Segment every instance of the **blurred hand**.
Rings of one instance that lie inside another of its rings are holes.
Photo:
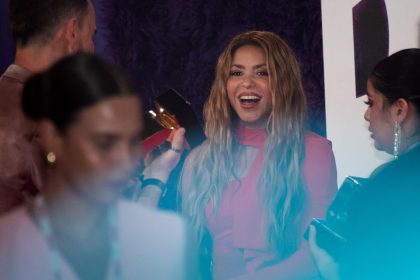
[[[150,178],[155,178],[160,180],[166,183],[169,176],[171,172],[176,166],[180,160],[182,151],[184,147],[185,137],[185,128],[179,128],[172,131],[172,132],[168,139],[171,143],[171,148],[159,156],[149,163],[143,173],[145,179]]]
[[[322,277],[327,280],[340,280],[339,273],[339,265],[336,261],[332,256],[328,254],[328,252],[324,250],[317,245],[316,238],[316,233],[317,235],[316,228],[312,225],[310,225],[309,234],[309,246],[312,256],[317,267]]]

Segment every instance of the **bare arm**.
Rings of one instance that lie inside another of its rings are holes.
[[[176,166],[180,160],[181,156],[179,151],[182,151],[184,143],[184,139],[185,129],[181,128],[175,131],[171,140],[171,149],[170,149],[151,162],[151,164],[147,166],[143,173],[143,177],[144,181],[151,178],[156,179],[166,184],[169,176],[171,172]],[[162,194],[162,189],[156,184],[149,184],[142,189],[138,201],[142,204],[151,207],[156,208],[159,202],[160,198]]]

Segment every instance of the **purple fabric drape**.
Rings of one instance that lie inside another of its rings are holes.
[[[0,73],[2,74],[11,63],[14,57],[14,52],[15,46],[13,41],[10,27],[8,19],[8,0],[0,0]]]
[[[99,34],[106,32],[106,39],[96,46],[106,55],[129,71],[135,80],[147,109],[152,107],[154,98],[163,93],[169,88],[175,88],[191,103],[197,115],[201,118],[203,104],[209,92],[214,73],[217,56],[234,35],[247,30],[267,30],[275,32],[285,39],[296,53],[301,64],[305,88],[309,105],[309,128],[325,136],[325,110],[322,45],[321,12],[320,0],[298,0],[294,1],[280,0],[255,1],[251,0],[236,1],[206,0],[185,1],[177,0],[144,0],[140,1],[134,0],[96,0]]]
[[[125,68],[135,80],[146,107],[152,107],[154,98],[163,93],[169,88],[175,88],[189,101],[200,119],[202,115],[203,104],[208,94],[214,72],[217,57],[228,41],[236,34],[251,29],[268,30],[278,33],[295,51],[301,64],[305,90],[308,98],[309,110],[309,128],[322,135],[325,135],[325,108],[322,47],[321,12],[321,0],[269,0],[265,1],[239,0],[228,1],[220,0],[193,0],[189,1],[175,0],[123,0],[95,0],[98,32],[95,44],[98,53],[111,59]],[[7,22],[6,0],[2,0],[0,8],[0,65],[3,71],[13,58],[13,44]]]

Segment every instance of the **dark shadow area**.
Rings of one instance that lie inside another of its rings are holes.
[[[376,63],[387,56],[389,52],[389,37],[388,18],[386,6],[384,0],[363,0],[353,7],[353,23],[354,43],[355,65],[356,91],[356,98],[366,94],[366,82],[370,72]]]

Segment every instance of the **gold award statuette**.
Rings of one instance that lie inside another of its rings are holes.
[[[149,112],[150,116],[160,125],[165,128],[173,130],[174,129],[178,129],[180,126],[177,121],[175,116],[170,114],[164,108],[160,107],[159,109],[158,107],[157,114],[155,111],[151,110]]]

